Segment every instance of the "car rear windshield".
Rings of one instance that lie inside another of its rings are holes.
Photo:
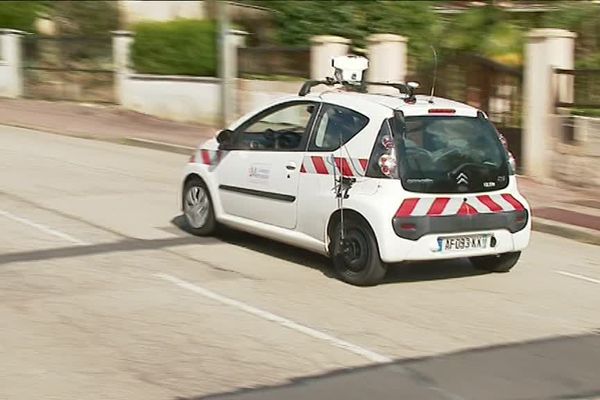
[[[404,188],[409,191],[429,193],[448,193],[483,192],[501,189],[507,186],[509,170],[507,155],[493,125],[485,117],[443,116],[415,116],[395,119],[395,126],[400,134],[396,135],[399,157],[399,172]]]

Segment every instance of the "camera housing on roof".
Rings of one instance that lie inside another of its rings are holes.
[[[336,81],[350,83],[348,84],[358,85],[362,84],[364,71],[368,69],[369,65],[369,62],[367,58],[361,56],[351,55],[344,56],[340,56],[332,58],[332,65],[335,70],[334,77]]]

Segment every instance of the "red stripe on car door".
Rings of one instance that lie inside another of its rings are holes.
[[[202,149],[201,152],[202,160],[204,164],[209,165],[211,164],[211,158],[210,154],[208,150]]]
[[[328,174],[328,170],[327,169],[324,161],[322,157],[318,156],[311,156],[311,159],[315,168],[317,174]]]
[[[342,176],[352,176],[354,175],[351,168],[350,167],[347,160],[344,158],[335,158],[335,163]]]

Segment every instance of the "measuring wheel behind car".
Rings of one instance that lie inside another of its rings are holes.
[[[341,280],[354,285],[361,286],[368,286],[378,284],[384,277],[387,269],[385,264],[381,261],[377,244],[375,237],[370,227],[365,223],[356,218],[347,218],[344,222],[344,234],[342,239],[341,223],[339,223],[333,228],[331,239],[331,253],[335,270]]]
[[[188,230],[195,235],[203,236],[211,234],[214,230],[216,226],[216,221],[210,195],[204,182],[197,178],[192,178],[185,184],[183,192],[183,210],[186,222],[188,226]]]

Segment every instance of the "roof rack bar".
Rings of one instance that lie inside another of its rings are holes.
[[[300,96],[308,95],[313,87],[320,85],[332,86],[336,84],[340,84],[345,88],[353,91],[365,93],[367,85],[392,87],[398,90],[401,94],[405,94],[407,96],[404,100],[408,103],[414,103],[416,100],[414,93],[415,87],[414,87],[407,83],[399,82],[363,82],[359,85],[352,84],[345,82],[339,82],[332,78],[327,78],[324,80],[307,80],[302,86],[298,94]]]

